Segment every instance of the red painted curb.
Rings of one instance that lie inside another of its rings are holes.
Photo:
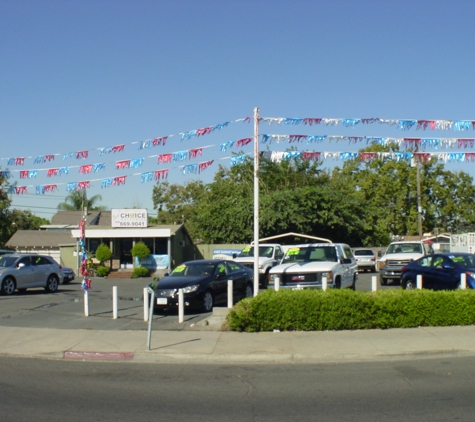
[[[64,352],[63,357],[66,359],[81,359],[102,360],[132,360],[134,357],[134,353],[107,352],[86,352],[72,351]]]

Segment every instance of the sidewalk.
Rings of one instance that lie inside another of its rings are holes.
[[[152,331],[149,351],[147,347],[148,332],[146,328],[139,330],[60,329],[11,327],[0,326],[0,355],[55,359],[106,360],[159,363],[267,364],[332,363],[384,360],[396,360],[458,356],[475,356],[475,326],[461,327],[437,327],[405,329],[348,331],[328,332],[296,332],[242,333],[222,331]]]

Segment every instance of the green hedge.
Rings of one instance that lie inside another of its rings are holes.
[[[278,330],[283,331],[305,331],[376,329],[403,328],[426,326],[438,326],[471,325],[475,324],[475,292],[471,290],[441,291],[421,290],[390,290],[374,292],[361,292],[342,289],[324,290],[283,290],[279,291],[267,290],[252,298],[245,299],[237,303],[227,316],[229,330],[253,332]]]

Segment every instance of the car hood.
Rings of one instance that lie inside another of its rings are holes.
[[[415,260],[423,256],[423,254],[419,253],[397,253],[393,254],[389,254],[385,255],[381,258],[381,261],[388,260]]]
[[[168,289],[175,289],[182,288],[207,281],[211,280],[211,276],[197,276],[193,277],[164,277],[158,281],[158,285],[155,290]]]
[[[336,262],[304,262],[302,263],[291,263],[283,264],[273,267],[270,271],[270,273],[292,273],[309,272],[318,271],[316,272],[330,271],[340,263]]]

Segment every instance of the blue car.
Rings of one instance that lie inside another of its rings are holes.
[[[422,275],[422,287],[425,289],[442,290],[453,290],[461,287],[461,274],[465,273],[467,288],[475,289],[475,255],[468,253],[446,252],[428,255],[411,262],[406,266],[402,268],[401,286],[405,289],[413,289],[417,287],[417,275]]]

